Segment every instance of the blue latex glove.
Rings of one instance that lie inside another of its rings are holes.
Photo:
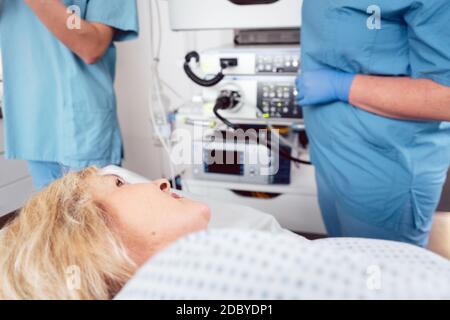
[[[297,77],[296,84],[298,93],[297,98],[297,103],[301,106],[324,104],[339,101],[349,102],[349,96],[352,83],[356,76],[355,74],[348,73],[326,69],[313,71],[303,73]]]

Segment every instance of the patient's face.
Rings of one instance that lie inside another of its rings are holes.
[[[206,205],[184,198],[180,197],[171,191],[169,182],[165,180],[160,180],[144,184],[127,184],[122,178],[112,175],[94,177],[92,183],[94,200],[111,216],[111,221],[129,250],[131,256],[137,264],[142,264],[152,255],[179,238],[191,233],[206,229],[210,218],[210,210]]]

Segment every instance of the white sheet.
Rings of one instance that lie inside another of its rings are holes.
[[[282,228],[278,222],[273,216],[253,208],[241,205],[237,205],[209,199],[204,199],[200,197],[186,193],[180,193],[184,196],[208,204],[212,213],[211,220],[209,226],[210,229],[228,229],[232,228],[234,229],[255,230],[264,231],[272,233],[283,233],[294,235],[294,234],[287,230]]]

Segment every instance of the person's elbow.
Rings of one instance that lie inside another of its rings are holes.
[[[105,54],[112,43],[114,33],[114,29],[108,26],[103,25],[99,24],[92,24],[95,36],[86,41],[84,46],[81,49],[79,53],[79,57],[88,65],[96,64]]]
[[[88,65],[93,65],[97,63],[101,58],[101,56],[95,55],[88,55],[90,56],[82,57],[83,62]]]
[[[100,45],[95,47],[94,47],[87,49],[89,50],[84,50],[78,54],[80,58],[85,64],[91,65],[96,64],[105,54],[108,48],[108,46]]]

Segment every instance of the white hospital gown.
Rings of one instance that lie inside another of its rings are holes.
[[[331,239],[312,241],[294,237],[288,234],[238,230],[213,230],[192,235],[180,240],[148,261],[118,295],[116,299],[216,299],[220,300],[237,299],[250,300],[279,299],[450,299],[450,262],[423,249],[406,244],[384,241],[360,239]]]

